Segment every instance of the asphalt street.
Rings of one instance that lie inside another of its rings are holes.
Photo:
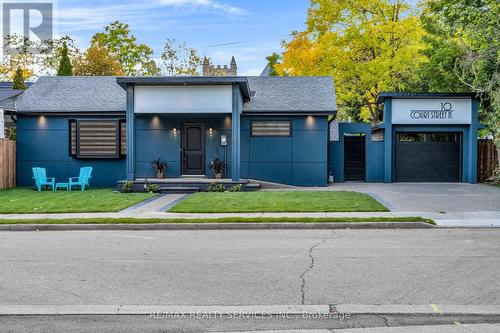
[[[286,304],[435,304],[500,305],[500,229],[478,229],[372,230],[294,230],[152,231],[0,232],[0,305],[92,305],[123,304],[146,305],[263,305]],[[76,319],[65,316],[54,317],[34,316],[1,316],[0,323],[4,328],[41,327],[40,322],[68,328],[70,323],[81,323],[84,328],[102,322],[118,328],[136,320],[138,316],[81,316]],[[340,327],[321,320],[308,319],[290,325],[262,324],[265,329],[280,327],[284,329]],[[178,322],[185,330],[230,330],[235,321],[221,321],[216,324],[200,324],[196,321]],[[379,316],[354,318],[360,323],[344,327],[378,326],[387,324]],[[148,328],[175,327],[174,321],[148,320]],[[499,322],[499,317],[469,317],[469,323]],[[429,318],[419,317],[412,320],[410,315],[403,325],[429,322]],[[248,330],[253,329],[253,323],[238,328]],[[462,318],[437,318],[454,322]]]

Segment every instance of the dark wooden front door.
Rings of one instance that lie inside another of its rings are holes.
[[[183,123],[182,128],[181,137],[182,141],[181,154],[182,162],[181,171],[183,175],[205,175],[205,128],[204,124],[194,123]]]
[[[350,136],[345,135],[344,140],[344,179],[347,181],[365,181],[365,136],[356,136],[358,135]]]

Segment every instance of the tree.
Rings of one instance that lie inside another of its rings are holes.
[[[18,67],[13,78],[13,89],[24,90],[26,89],[26,84],[25,86],[23,71],[21,68],[22,67]]]
[[[57,72],[57,76],[72,76],[73,74],[72,64],[68,55],[68,48],[65,42],[61,51],[61,57],[58,70]]]
[[[188,47],[185,42],[177,43],[175,39],[167,39],[165,44],[163,53],[161,55],[163,65],[166,75],[174,76],[177,75],[186,75],[195,76],[199,75],[199,68],[202,64],[202,60],[200,56],[198,56],[196,49]]]
[[[138,44],[135,36],[130,33],[129,25],[116,21],[104,27],[104,32],[96,33],[91,40],[91,44],[106,48],[112,54],[116,55],[126,75],[134,76],[141,75],[158,75],[160,70],[152,58],[153,52],[152,48],[145,44]]]
[[[12,80],[17,74],[19,68],[22,68],[22,78],[27,79],[33,75],[36,62],[36,58],[32,50],[36,49],[38,45],[26,37],[14,34],[13,35],[9,35],[4,38],[4,47],[12,49],[13,51],[4,52],[3,57],[3,61],[0,65],[0,76],[7,80]]]
[[[108,49],[99,45],[91,45],[83,55],[75,59],[74,71],[75,75],[82,76],[121,76],[125,74],[121,64],[116,56],[110,53]]]
[[[429,90],[436,91],[472,91],[476,93],[479,99],[481,108],[481,120],[485,123],[495,139],[500,161],[500,6],[498,0],[430,0],[425,3],[422,18],[424,26],[428,33],[425,41],[427,45],[426,52],[429,56],[429,62],[423,66],[422,81],[429,82]]]
[[[266,59],[268,62],[268,66],[270,66],[271,72],[270,70],[269,76],[279,76],[279,74],[276,68],[281,62],[282,58],[280,54],[273,52],[271,55],[266,57]]]
[[[302,32],[293,32],[291,41],[282,43],[284,50],[282,63],[275,66],[280,75],[332,75],[335,79],[340,118],[352,117],[358,119],[370,120],[375,124],[380,122],[381,107],[375,103],[377,95],[380,91],[399,91],[411,89],[417,78],[415,69],[425,60],[425,56],[421,54],[423,29],[418,18],[410,7],[402,0],[368,0],[358,1],[336,0],[312,0],[308,13],[306,30]]]

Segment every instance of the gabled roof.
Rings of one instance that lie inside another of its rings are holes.
[[[255,114],[277,113],[286,114],[331,114],[337,111],[333,79],[329,77],[95,77],[41,77],[17,99],[16,108],[18,112],[58,113],[77,112],[124,112],[126,108],[126,92],[122,87],[131,84],[151,85],[160,84],[180,85],[189,84],[197,85],[208,84],[239,84],[244,98],[243,113]]]
[[[5,90],[14,90],[13,87],[13,82],[11,81],[0,81],[0,91]],[[25,84],[26,87],[29,88],[33,82],[29,81],[26,81]]]
[[[306,114],[319,113],[331,114],[336,112],[337,108],[335,94],[334,85],[332,77],[327,76],[321,77],[290,77],[268,76],[247,77],[252,95],[251,101],[243,104],[243,112],[265,114],[266,112],[281,113],[302,113]]]
[[[126,109],[126,103],[125,92],[116,82],[116,77],[80,76],[55,76],[51,77],[41,77],[17,99],[16,108],[18,112],[87,112],[124,112]]]

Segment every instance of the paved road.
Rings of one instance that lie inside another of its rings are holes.
[[[76,304],[226,305],[294,304],[500,304],[500,292],[498,282],[500,274],[500,229],[430,229],[426,230],[318,230],[195,231],[5,232],[0,233],[0,303],[21,305]]]

